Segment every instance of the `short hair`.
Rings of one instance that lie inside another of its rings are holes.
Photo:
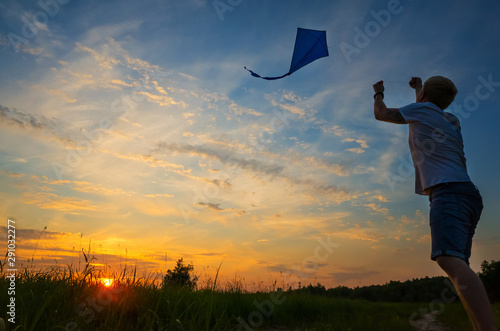
[[[427,100],[433,103],[443,110],[447,108],[453,101],[458,91],[456,87],[453,82],[449,79],[445,77],[439,76],[433,76],[426,80],[423,87],[423,91],[425,91],[425,95],[427,96]]]

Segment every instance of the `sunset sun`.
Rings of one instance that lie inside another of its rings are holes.
[[[99,278],[99,281],[103,286],[108,287],[112,287],[114,285],[115,281],[114,279],[110,278]]]

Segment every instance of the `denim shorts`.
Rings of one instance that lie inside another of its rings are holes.
[[[431,259],[434,260],[439,256],[443,255],[459,257],[469,264],[469,259],[471,255],[472,239],[483,208],[482,198],[478,189],[472,182],[452,182],[448,183],[439,184],[433,187],[429,196],[430,206],[430,223],[432,243],[432,248]]]

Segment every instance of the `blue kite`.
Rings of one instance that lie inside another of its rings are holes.
[[[250,70],[245,67],[244,68],[250,72],[252,76],[268,80],[274,80],[283,78],[290,75],[294,72],[306,65],[320,58],[329,56],[326,38],[326,31],[321,31],[308,29],[298,28],[296,38],[291,64],[289,72],[284,75],[277,77],[263,77]]]

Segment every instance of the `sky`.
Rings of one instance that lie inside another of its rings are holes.
[[[500,30],[498,1],[351,1],[146,0],[142,1],[49,0],[25,1],[4,0],[0,2],[0,196],[1,232],[6,233],[8,218],[15,220],[17,267],[84,266],[83,255],[94,256],[93,265],[104,270],[136,266],[142,276],[174,268],[177,258],[193,264],[201,282],[213,277],[220,265],[220,284],[238,281],[248,288],[267,288],[273,285],[293,286],[319,282],[327,287],[368,285],[444,274],[430,258],[429,199],[414,193],[414,174],[408,146],[408,126],[375,121],[373,114],[373,83],[385,80],[385,104],[395,108],[415,102],[414,92],[407,84],[412,77],[446,76],[456,83],[459,93],[449,109],[461,120],[469,174],[483,195],[485,208],[475,236],[471,265],[478,272],[482,260],[500,260],[499,179],[500,156],[497,152],[500,94]],[[265,76],[281,76],[289,70],[297,27],[326,31],[329,54],[280,80],[268,81],[252,77],[243,66]]]

